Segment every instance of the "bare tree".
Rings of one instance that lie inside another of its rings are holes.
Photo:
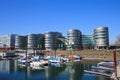
[[[120,35],[118,35],[117,38],[116,43],[115,41],[116,44],[120,44]]]

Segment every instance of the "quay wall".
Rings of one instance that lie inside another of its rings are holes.
[[[70,51],[71,50],[57,50],[55,51],[44,51],[45,54],[52,55],[56,55],[54,54],[59,55],[65,55],[69,56],[75,54],[80,54],[81,55],[83,59],[101,59],[102,60],[109,59],[113,60],[114,58],[113,54],[113,50],[77,50],[79,51],[74,50]],[[117,60],[120,60],[120,50],[116,50],[116,54]]]

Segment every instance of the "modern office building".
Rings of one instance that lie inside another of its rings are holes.
[[[108,48],[109,44],[109,36],[108,27],[99,27],[95,29],[94,30],[94,37],[95,45],[95,49],[104,49]]]
[[[5,35],[0,37],[0,49],[10,49],[8,50],[14,49],[15,45],[15,38],[16,34],[12,34],[8,35]]]
[[[94,47],[94,35],[82,35],[82,43],[83,49],[93,49]]]
[[[58,32],[49,32],[45,33],[45,50],[54,50],[58,49],[59,42],[60,42],[58,38],[61,38],[62,36],[62,34]]]
[[[27,37],[27,48],[29,49],[33,49],[42,48],[44,44],[45,43],[42,43],[44,39],[44,35],[42,34],[29,34]]]
[[[67,43],[66,42],[67,46],[68,51],[69,50],[73,49],[74,50],[78,50],[82,49],[82,34],[80,30],[74,29],[69,29],[67,32],[67,41],[66,39]]]
[[[17,50],[22,49],[26,49],[27,47],[27,36],[16,35],[15,38],[15,49],[19,49]]]
[[[26,48],[31,50],[31,49],[33,50],[38,49],[53,50],[60,49],[75,50],[79,50],[84,48],[85,49],[93,49],[93,47],[96,49],[105,49],[109,47],[109,34],[108,27],[99,27],[95,29],[94,30],[94,35],[82,35],[82,32],[80,30],[76,29],[69,29],[67,32],[67,36],[65,36],[65,39],[62,35],[62,33],[56,32],[48,32],[44,34],[30,34],[26,36],[24,36],[13,34],[8,35],[0,36],[0,49],[24,49]]]

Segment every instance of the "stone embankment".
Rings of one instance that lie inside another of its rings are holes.
[[[84,59],[102,59],[100,60],[108,59],[112,59],[113,60],[114,59],[113,54],[113,50],[81,50],[77,51],[73,50],[75,51],[71,50],[72,51],[68,50],[58,50],[56,51],[45,51],[44,53],[48,54],[49,55],[56,55],[54,54],[59,55],[67,55],[67,56],[75,54],[80,54],[83,58]],[[116,54],[117,60],[120,60],[120,50],[116,50]]]

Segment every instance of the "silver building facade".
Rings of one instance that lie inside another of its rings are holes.
[[[99,27],[95,29],[94,30],[94,37],[95,45],[95,49],[104,49],[108,48],[109,44],[109,36],[108,27]]]
[[[71,49],[78,50],[82,49],[82,34],[80,30],[74,29],[69,29],[67,32],[67,49],[70,50]]]
[[[23,49],[27,48],[27,36],[16,35],[15,38],[15,49]]]
[[[29,34],[27,37],[27,48],[30,49],[37,49],[39,46],[40,44],[42,48],[43,43],[41,43],[44,37],[44,35],[42,34]]]
[[[59,42],[58,38],[62,37],[62,34],[58,32],[48,32],[46,33],[45,34],[45,50],[54,50],[58,48],[58,44]]]

